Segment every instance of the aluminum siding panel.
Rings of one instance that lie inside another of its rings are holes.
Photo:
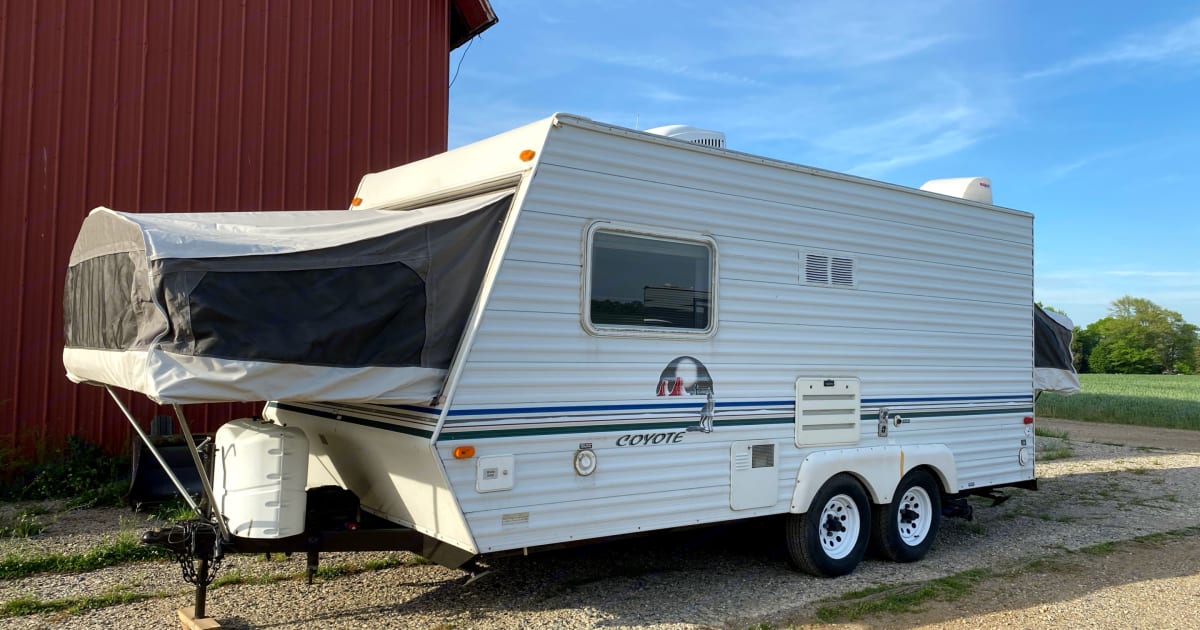
[[[914,418],[894,433],[895,444],[944,444],[956,454],[960,489],[1028,479],[1033,468],[1017,466],[1017,451],[1026,435],[1020,418],[1031,413],[1032,216],[952,201],[882,186],[652,141],[641,142],[567,125],[554,130],[547,142],[439,443],[450,479],[482,551],[494,550],[786,511],[805,450],[794,447],[794,380],[799,376],[855,376],[863,379],[862,446],[887,444],[875,437],[875,414],[882,405]],[[586,335],[579,322],[584,233],[593,219],[708,234],[718,243],[719,327],[711,339],[655,339]],[[683,398],[676,412],[653,411],[668,399],[654,397],[657,377],[668,360],[681,355],[699,356],[716,381],[717,425],[713,434],[688,433],[680,445],[622,448],[614,442],[623,432],[678,431],[697,420],[703,400]],[[730,440],[773,439],[780,456],[778,503],[768,508],[733,512],[728,504]],[[465,442],[477,447],[477,456],[515,454],[516,485],[511,492],[477,493],[473,463],[453,460],[449,449]],[[858,284],[854,289],[807,286],[801,282],[802,253],[811,249],[855,258]],[[579,478],[571,468],[571,453],[589,442],[600,460],[595,476]],[[650,423],[643,429],[615,427],[604,423]]]
[[[73,434],[121,451],[128,449],[128,425],[101,389],[75,386],[63,377],[61,302],[66,259],[84,215],[99,204],[127,211],[210,211],[345,208],[360,176],[443,151],[446,144],[449,0],[263,0],[204,2],[199,0],[82,2],[59,0],[0,0],[0,181],[5,225],[0,246],[0,303],[6,304],[0,330],[0,465],[39,456]],[[251,405],[211,405],[189,411],[197,430],[213,430],[223,421],[256,411]],[[142,419],[169,411],[126,393],[136,415]]]

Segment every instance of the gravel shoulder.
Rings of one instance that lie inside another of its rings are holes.
[[[538,628],[625,627],[674,628],[748,627],[764,623],[777,627],[806,622],[824,601],[855,590],[935,579],[971,569],[1020,566],[1063,553],[1079,570],[1059,570],[982,583],[966,601],[929,602],[921,613],[863,621],[873,627],[1054,626],[1121,626],[1192,627],[1200,586],[1196,573],[1200,536],[1126,545],[1109,555],[1079,559],[1070,550],[1200,525],[1200,447],[1168,433],[1151,439],[1160,430],[1113,425],[1124,437],[1087,431],[1111,431],[1110,426],[1038,420],[1041,427],[1068,431],[1071,457],[1039,463],[1040,491],[1010,491],[1011,499],[997,507],[977,500],[974,521],[947,520],[928,559],[908,566],[869,559],[852,575],[832,580],[815,579],[790,570],[776,542],[781,538],[781,522],[771,519],[490,561],[491,572],[470,583],[466,574],[431,565],[400,566],[345,575],[309,585],[298,579],[220,587],[209,593],[210,613],[227,628]],[[60,613],[0,619],[0,627],[160,628],[174,625],[174,610],[190,604],[191,594],[174,563],[137,563],[76,575],[42,575],[0,582],[0,604],[22,597],[93,597],[119,587],[159,595],[153,599],[65,616]],[[74,549],[127,529],[145,530],[144,518],[119,510],[91,510],[55,522],[42,536],[26,541],[0,540],[0,558],[37,550]],[[249,576],[302,574],[303,560],[234,556],[221,571]],[[323,554],[322,565],[364,566],[367,554]],[[1111,600],[1126,607],[1076,623],[1096,601]],[[1060,439],[1038,438],[1052,447]]]
[[[1006,628],[1047,629],[1070,628],[1122,628],[1191,629],[1200,627],[1200,535],[1194,534],[1157,541],[1123,543],[1112,553],[1063,555],[1019,573],[985,580],[964,597],[953,601],[933,601],[923,604],[918,612],[871,615],[847,624],[812,624],[809,618],[801,628],[842,629],[875,628],[919,628],[923,629]]]

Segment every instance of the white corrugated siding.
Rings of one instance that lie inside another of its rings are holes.
[[[892,434],[897,443],[944,443],[956,454],[961,488],[1030,479],[1033,469],[1017,466],[1017,450],[1025,436],[1021,419],[1031,405],[1032,218],[1027,214],[957,202],[918,193],[647,140],[637,140],[566,124],[551,131],[456,394],[440,446],[450,479],[481,550],[496,550],[786,511],[803,454],[794,444],[791,407],[774,407],[756,416],[777,419],[771,425],[729,426],[731,419],[751,420],[755,415],[728,403],[791,402],[797,376],[852,376],[861,378],[865,415],[882,405],[915,418]],[[583,240],[593,220],[684,230],[713,237],[718,247],[719,324],[712,338],[654,339],[587,335],[580,324]],[[606,403],[651,406],[672,400],[654,397],[658,375],[669,360],[687,354],[703,360],[715,382],[717,425],[713,434],[688,433],[681,444],[647,447],[616,447],[617,432],[603,431],[604,413],[630,421],[686,422],[699,415],[702,398],[673,399],[694,404],[695,410],[655,416],[652,410],[613,412],[578,407]],[[779,457],[779,504],[739,513],[729,509],[729,442],[759,438],[775,440]],[[481,455],[515,454],[517,483],[510,492],[476,493],[474,460],[456,461],[448,453],[465,430]],[[855,259],[856,288],[815,287],[802,284],[804,254],[811,251]],[[592,443],[600,462],[593,477],[578,477],[572,469],[572,454],[581,443]],[[958,396],[960,402],[922,406],[895,399]],[[569,425],[577,434],[527,435],[518,431]],[[533,414],[503,408],[562,405],[561,413]],[[863,444],[877,443],[874,420],[863,420]],[[513,436],[492,438],[476,432],[488,427],[513,429]],[[529,523],[502,525],[504,515],[527,513]],[[991,414],[954,415],[989,407]],[[490,421],[469,411],[493,410]]]

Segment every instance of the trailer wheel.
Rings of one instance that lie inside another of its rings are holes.
[[[862,486],[850,475],[840,474],[827,481],[814,498],[806,513],[788,515],[786,526],[786,541],[791,562],[796,568],[815,576],[834,577],[851,573],[860,562],[867,548],[871,518],[870,503]]]
[[[886,506],[880,506],[873,518],[872,531],[873,546],[885,557],[896,562],[912,562],[922,559],[931,548],[940,526],[941,508],[940,487],[931,474],[923,469],[916,469],[911,471],[900,481],[891,504]]]

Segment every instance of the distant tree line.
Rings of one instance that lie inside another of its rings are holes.
[[[1108,316],[1090,324],[1085,328],[1075,327],[1072,348],[1076,370],[1081,373],[1139,374],[1200,374],[1200,328],[1184,320],[1180,313],[1162,307],[1146,299],[1126,296],[1114,301],[1110,307]],[[1051,306],[1046,309],[1061,312]]]

